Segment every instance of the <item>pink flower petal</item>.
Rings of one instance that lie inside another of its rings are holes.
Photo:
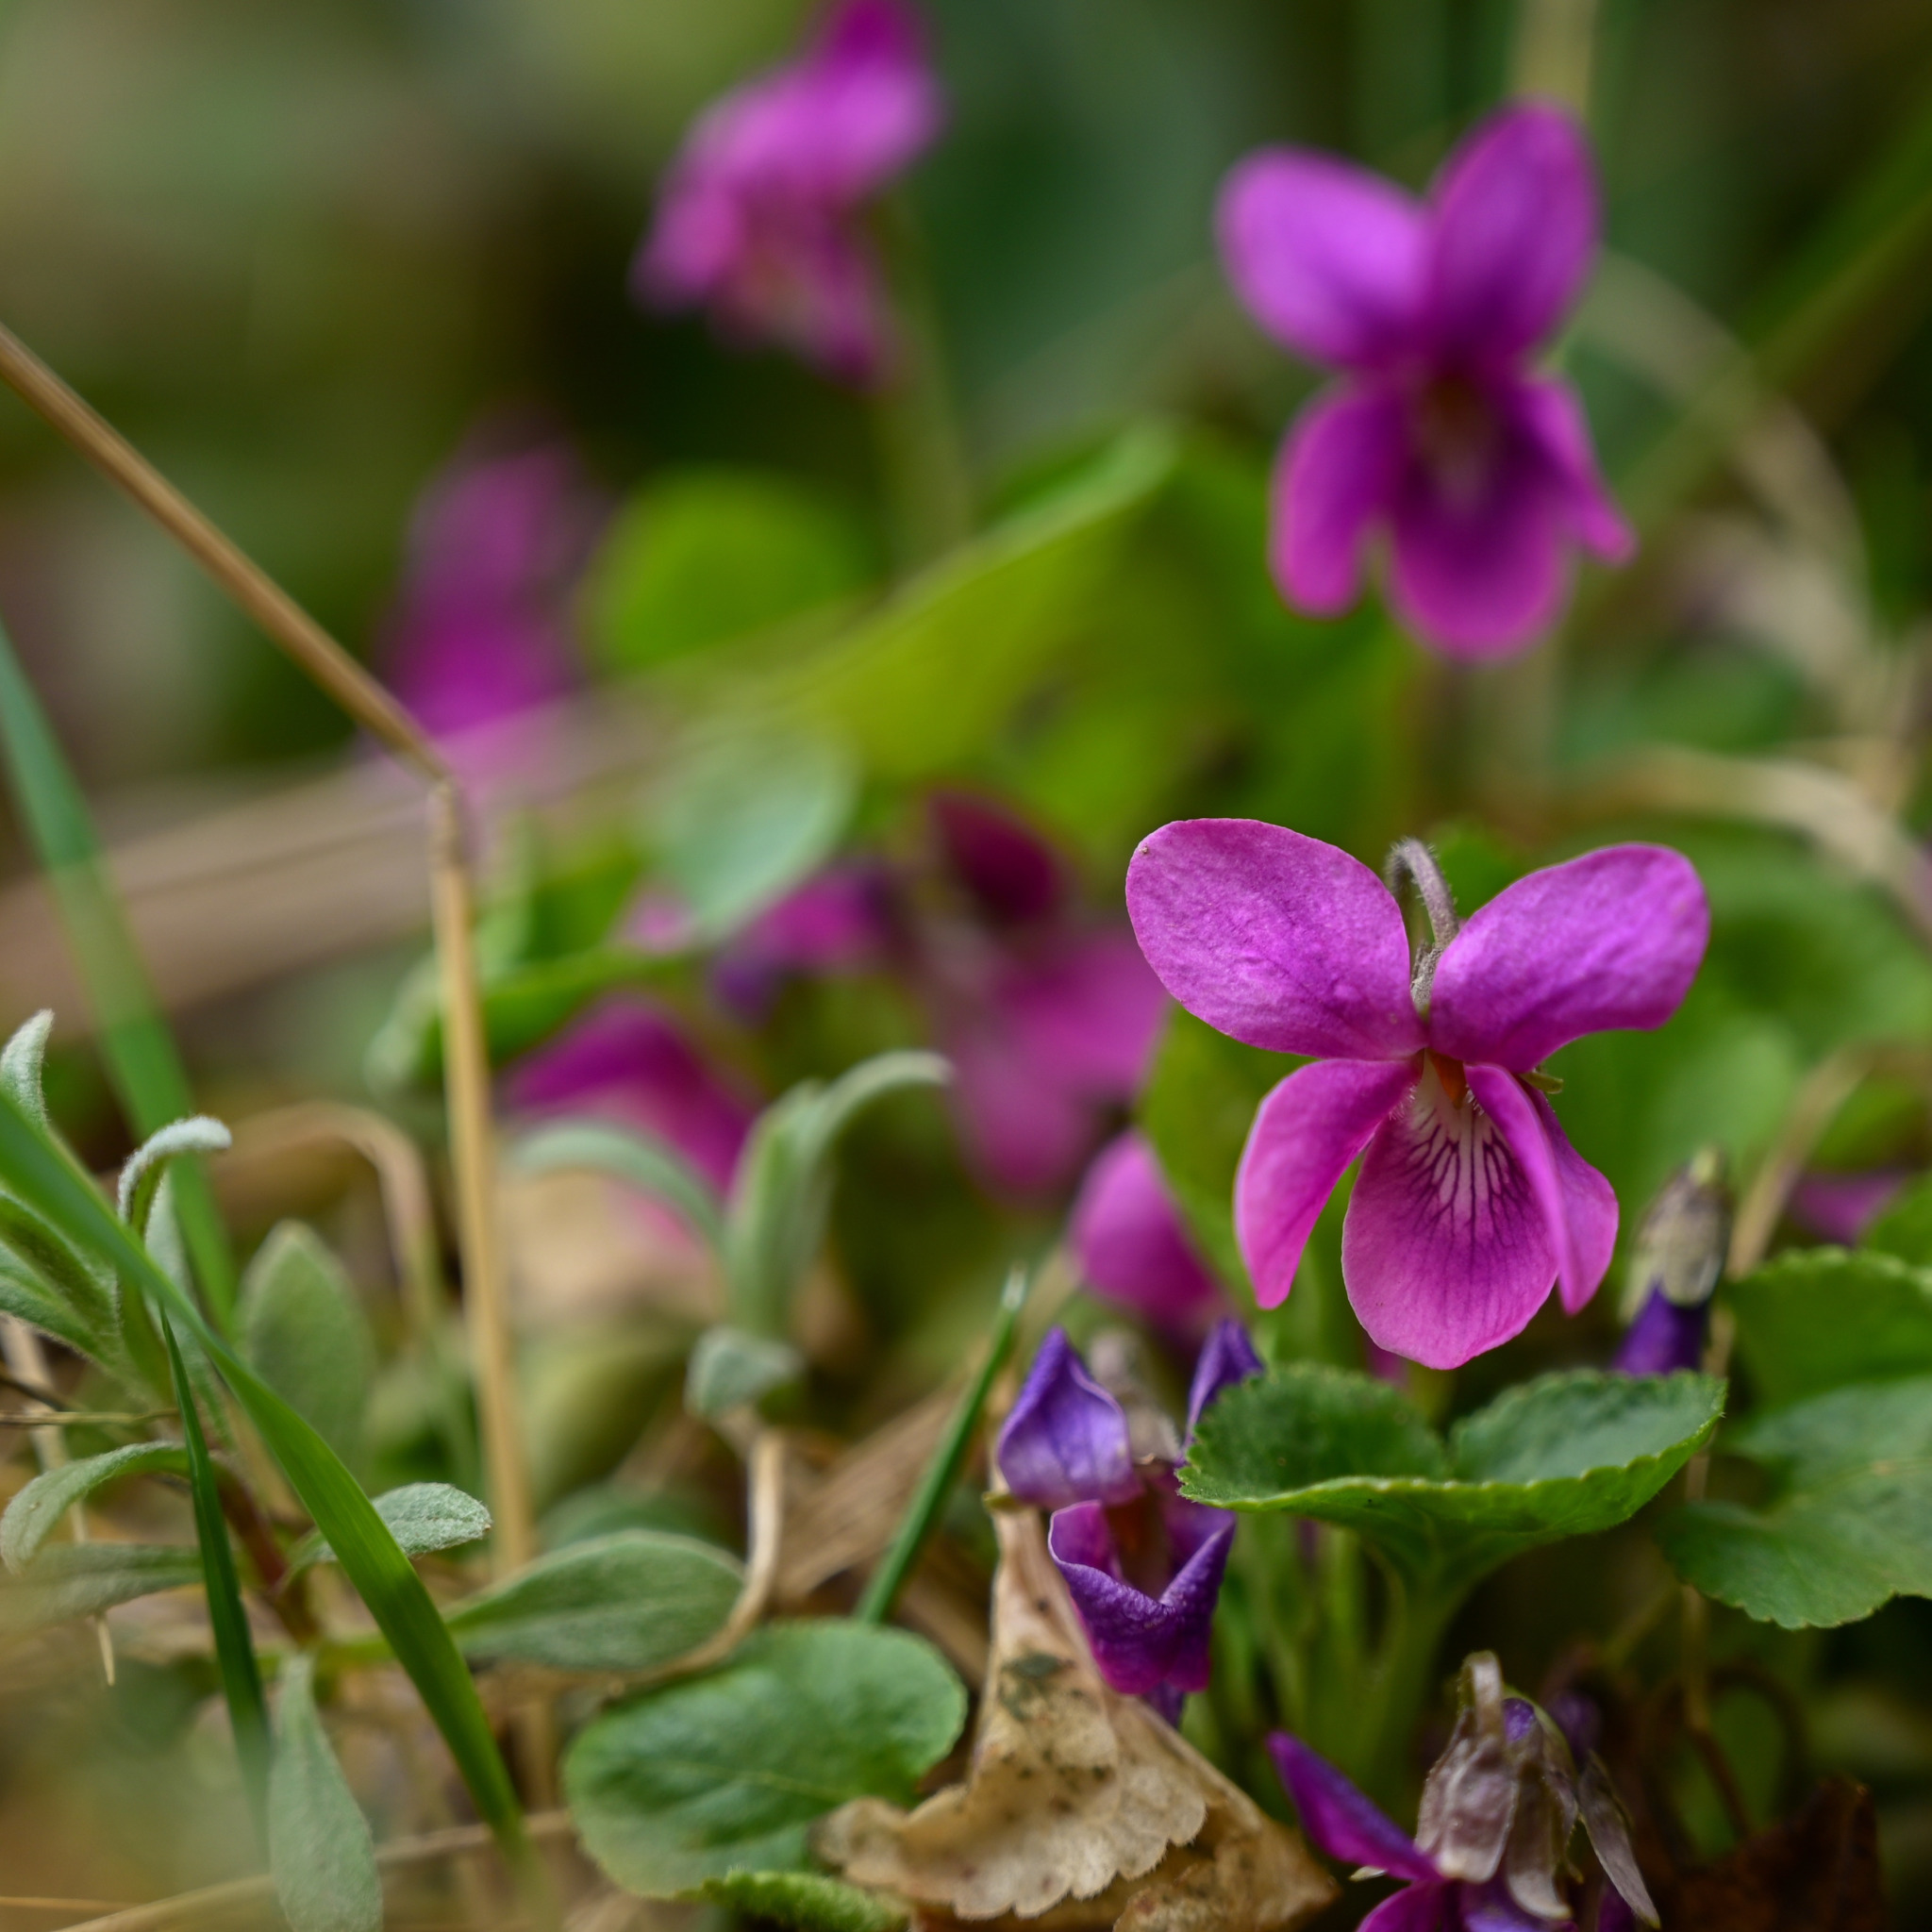
[[[1448,1932],[1444,1916],[1450,1903],[1452,1888],[1447,1881],[1411,1884],[1380,1904],[1361,1921],[1357,1932]]]
[[[1507,108],[1477,127],[1449,158],[1432,187],[1428,309],[1438,357],[1452,366],[1494,370],[1523,356],[1554,329],[1576,294],[1595,250],[1598,227],[1597,192],[1588,143],[1574,121],[1558,108],[1531,103]]]
[[[1605,1179],[1573,1152],[1545,1099],[1527,1091],[1513,1074],[1497,1066],[1469,1065],[1465,1073],[1472,1094],[1493,1120],[1525,1174],[1543,1218],[1566,1310],[1573,1314],[1588,1302],[1601,1282],[1613,1252],[1618,1218],[1616,1199]]]
[[[939,1043],[955,1067],[952,1096],[969,1160],[997,1192],[1023,1197],[1052,1193],[1074,1180],[1100,1137],[1103,1124],[1095,1105],[1073,1088],[1045,1078],[1002,1014],[989,1010],[960,1017],[941,1031]]]
[[[1298,1070],[1272,1091],[1258,1109],[1236,1176],[1235,1220],[1241,1251],[1261,1307],[1277,1307],[1291,1291],[1303,1249],[1326,1200],[1344,1172],[1418,1079],[1414,1063],[1328,1060]]]
[[[986,915],[1000,923],[1023,924],[1042,919],[1059,908],[1069,897],[1071,882],[1066,867],[1053,846],[1021,818],[991,800],[958,789],[936,790],[927,799],[927,810],[950,869]]]
[[[1545,1223],[1531,1182],[1494,1119],[1475,1106],[1454,1103],[1431,1069],[1368,1143],[1342,1230],[1343,1280],[1357,1317],[1377,1345],[1433,1368],[1456,1367],[1521,1332],[1546,1297],[1557,1273]]]
[[[1232,170],[1221,190],[1215,220],[1223,261],[1240,297],[1260,324],[1291,348],[1317,361],[1356,368],[1385,366],[1413,344],[1423,292],[1427,236],[1422,211],[1411,198],[1386,179],[1325,154],[1274,147],[1253,154]]]
[[[1359,591],[1363,549],[1373,526],[1391,513],[1404,472],[1407,432],[1404,401],[1390,389],[1336,391],[1316,400],[1303,411],[1280,448],[1272,484],[1270,562],[1275,579],[1289,602],[1310,614],[1328,615],[1346,609]]]
[[[1566,382],[1540,377],[1521,384],[1510,393],[1509,411],[1546,459],[1564,494],[1570,528],[1577,541],[1608,563],[1623,563],[1636,553],[1636,536],[1605,484],[1598,466],[1588,422],[1574,391]]]
[[[1428,1031],[1431,1047],[1456,1058],[1528,1071],[1570,1041],[1599,1030],[1658,1027],[1674,1012],[1688,991],[1704,954],[1710,925],[1707,901],[1694,869],[1680,854],[1658,846],[1634,843],[1602,849],[1519,880],[1472,915],[1440,958],[1431,992]]]
[[[944,101],[930,65],[924,24],[917,10],[899,0],[846,0],[828,13],[810,58],[810,71],[821,92],[817,135],[823,146],[825,179],[852,200],[863,199],[906,169],[938,137],[945,118]]]
[[[1415,1051],[1423,1038],[1410,995],[1407,939],[1400,909],[1375,874],[1344,852],[1280,826],[1251,820],[1223,819],[1171,823],[1144,840],[1130,863],[1126,888],[1129,911],[1141,950],[1169,992],[1198,1018],[1237,1039],[1271,1050],[1337,1058],[1392,1059]]]
[[[1440,1875],[1429,1857],[1340,1770],[1290,1733],[1275,1732],[1266,1740],[1284,1784],[1295,1805],[1304,1833],[1322,1853],[1341,1862],[1366,1866],[1422,1883],[1435,1882]]]
[[[1070,1243],[1085,1282],[1099,1294],[1134,1309],[1166,1329],[1194,1328],[1224,1298],[1219,1283],[1194,1249],[1152,1148],[1139,1133],[1121,1135],[1095,1158],[1081,1187],[1070,1221]]]

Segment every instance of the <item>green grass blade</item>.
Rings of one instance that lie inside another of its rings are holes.
[[[279,1464],[417,1689],[454,1757],[481,1818],[491,1828],[540,1924],[551,1921],[546,1883],[531,1850],[515,1793],[467,1668],[422,1581],[368,1496],[323,1437],[255,1373],[132,1236],[73,1158],[42,1133],[10,1094],[0,1090],[0,1182],[42,1212],[54,1227],[84,1249],[101,1256],[198,1338]]]
[[[48,879],[93,1009],[100,1049],[119,1101],[139,1140],[196,1110],[185,1070],[167,1028],[105,865],[87,804],[6,631],[0,625],[0,744],[22,825]],[[197,1162],[185,1161],[176,1168],[173,1194],[175,1216],[203,1291],[225,1330],[232,1312],[237,1283],[233,1257],[205,1174]]]
[[[158,1310],[159,1327],[168,1354],[183,1425],[193,1509],[217,1661],[241,1765],[243,1789],[263,1851],[267,1846],[267,1795],[270,1762],[270,1739],[261,1681],[219,1497],[215,1473],[199,1419],[192,1387],[167,1313]]]
[[[867,1585],[853,1616],[861,1623],[881,1624],[889,1616],[961,1473],[971,1441],[992,1384],[1011,1352],[1030,1284],[1024,1272],[1016,1267],[1004,1289],[988,1353],[955,1414],[891,1543]]]

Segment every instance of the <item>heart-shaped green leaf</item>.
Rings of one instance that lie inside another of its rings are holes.
[[[1932,1374],[1932,1274],[1888,1254],[1823,1247],[1788,1251],[1726,1291],[1739,1323],[1739,1348],[1757,1396],[1766,1407],[1778,1407],[1847,1384]]]
[[[1185,1493],[1196,1501],[1240,1509],[1284,1509],[1357,1530],[1416,1585],[1439,1601],[1458,1596],[1489,1571],[1518,1552],[1564,1537],[1601,1531],[1628,1519],[1709,1438],[1724,1409],[1724,1383],[1699,1374],[1639,1379],[1593,1371],[1550,1375],[1519,1387],[1457,1425],[1445,1446],[1398,1393],[1366,1375],[1298,1363],[1230,1389],[1203,1418],[1181,1479]]]
[[[1657,1538],[1678,1573],[1702,1592],[1758,1619],[1788,1626],[1837,1625],[1866,1616],[1895,1594],[1932,1595],[1932,1375],[1880,1383],[1848,1385],[1753,1419],[1724,1437],[1724,1449],[1768,1465],[1778,1487],[1774,1500],[1760,1510],[1720,1500],[1689,1504],[1661,1519]]]
[[[811,1821],[852,1798],[870,1794],[909,1804],[917,1778],[950,1748],[963,1724],[966,1697],[958,1677],[930,1645],[904,1631],[829,1620],[782,1624],[760,1630],[718,1672],[636,1696],[591,1723],[575,1741],[564,1767],[567,1798],[587,1849],[615,1882],[649,1897],[690,1893],[734,1872],[767,1874],[807,1867],[806,1832]]]

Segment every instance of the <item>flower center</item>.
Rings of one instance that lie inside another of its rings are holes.
[[[1452,1107],[1460,1108],[1469,1100],[1469,1090],[1463,1063],[1457,1059],[1427,1050],[1426,1058]]]
[[[1489,401],[1480,389],[1461,376],[1448,375],[1432,379],[1418,392],[1412,408],[1411,430],[1415,451],[1452,508],[1472,508],[1486,495],[1501,437],[1500,425]]]

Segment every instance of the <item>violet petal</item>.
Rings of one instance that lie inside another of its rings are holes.
[[[1551,1921],[1525,1911],[1512,1897],[1505,1882],[1499,1878],[1482,1885],[1465,1885],[1458,1888],[1459,1932],[1573,1932],[1570,1920]]]
[[[1824,1241],[1847,1247],[1858,1244],[1873,1223],[1897,1196],[1912,1174],[1908,1168],[1886,1168],[1864,1173],[1843,1174],[1814,1171],[1802,1176],[1793,1189],[1789,1206],[1793,1218]]]
[[[1432,989],[1428,1027],[1431,1047],[1460,1059],[1491,1062],[1524,1073],[1576,1037],[1611,1028],[1655,1028],[1670,1018],[1690,990],[1708,940],[1710,909],[1692,865],[1677,852],[1651,844],[1626,844],[1601,849],[1517,881],[1470,916],[1440,958]]]
[[[1235,1182],[1235,1223],[1241,1252],[1261,1307],[1277,1307],[1289,1294],[1307,1240],[1335,1185],[1418,1080],[1410,1062],[1323,1060],[1293,1073],[1263,1100],[1249,1134]]]
[[[1381,1903],[1361,1921],[1357,1932],[1460,1932],[1460,1928],[1446,1919],[1455,1888],[1445,1881],[1412,1883]]]
[[[1564,381],[1537,377],[1522,383],[1510,391],[1509,410],[1545,458],[1565,492],[1571,531],[1579,542],[1607,562],[1622,563],[1636,552],[1636,536],[1607,488],[1598,467],[1586,417],[1574,391]]]
[[[1170,993],[1208,1024],[1254,1046],[1325,1058],[1393,1060],[1420,1047],[1423,1037],[1410,996],[1407,938],[1400,909],[1378,877],[1351,855],[1280,826],[1251,820],[1217,819],[1172,823],[1143,840],[1129,867],[1126,892],[1135,932],[1147,959]]]
[[[1413,343],[1420,315],[1428,244],[1424,218],[1417,203],[1391,181],[1332,156],[1287,148],[1268,148],[1248,157],[1231,171],[1220,192],[1215,221],[1222,259],[1240,298],[1258,322],[1287,346],[1320,362],[1355,368],[1385,366]]]
[[[1057,1510],[1080,1502],[1123,1503],[1138,1498],[1142,1487],[1133,1467],[1127,1421],[1117,1400],[1092,1378],[1062,1328],[1050,1329],[1000,1433],[996,1454],[1000,1470],[1015,1498],[1041,1507]]]
[[[1072,881],[1058,853],[1023,820],[993,802],[969,791],[942,790],[929,795],[926,808],[949,866],[984,913],[997,922],[1027,924],[1057,911],[1067,897]]]
[[[1436,1867],[1412,1840],[1337,1768],[1291,1734],[1275,1731],[1267,1740],[1283,1782],[1294,1803],[1306,1836],[1325,1855],[1342,1862],[1370,1867],[1427,1885],[1440,1879]]]
[[[1690,1308],[1674,1304],[1658,1289],[1654,1289],[1635,1320],[1626,1330],[1611,1365],[1614,1372],[1634,1376],[1660,1375],[1699,1369],[1703,1357],[1708,1311],[1705,1304]]]
[[[1454,1368],[1522,1331],[1547,1295],[1557,1273],[1543,1219],[1529,1181],[1493,1119],[1465,1103],[1454,1104],[1431,1069],[1369,1141],[1343,1227],[1342,1268],[1349,1299],[1365,1329],[1380,1346],[1433,1368]]]
[[[1106,1146],[1091,1164],[1070,1216],[1069,1242],[1084,1281],[1095,1293],[1131,1308],[1164,1329],[1185,1329],[1224,1300],[1221,1286],[1196,1252],[1150,1144],[1131,1130]]]
[[[1224,1390],[1264,1374],[1266,1369],[1243,1324],[1235,1318],[1225,1318],[1214,1324],[1201,1350],[1191,1384],[1187,1423],[1187,1439],[1191,1441],[1204,1412]]]
[[[1315,399],[1304,409],[1281,445],[1271,485],[1269,556],[1272,572],[1286,599],[1310,615],[1332,615],[1348,608],[1359,592],[1364,549],[1373,528],[1391,513],[1407,459],[1408,433],[1405,400],[1390,387],[1338,391]]]

